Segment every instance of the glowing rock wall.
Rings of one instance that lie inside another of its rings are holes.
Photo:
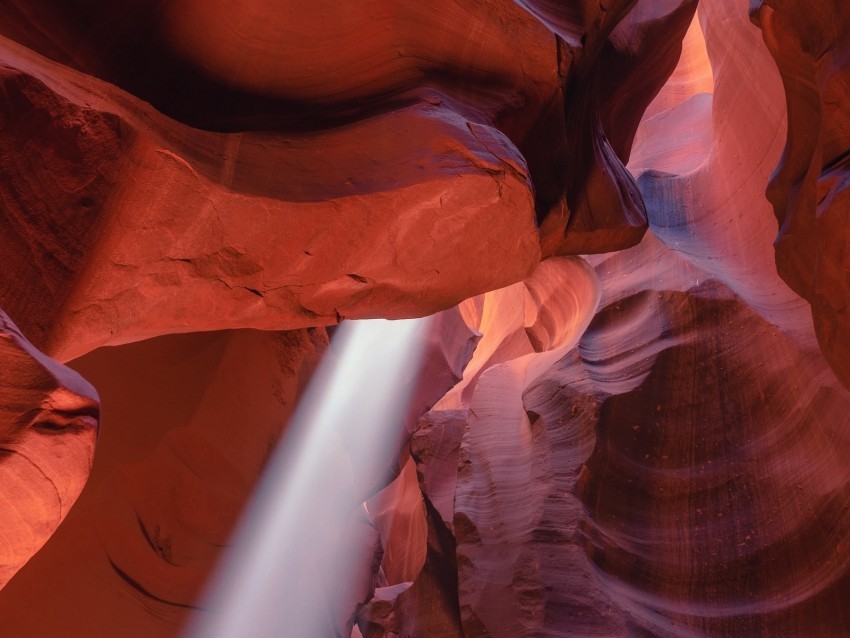
[[[325,329],[344,319],[441,315],[411,413],[398,418],[407,441],[387,464],[396,471],[353,522],[372,561],[366,587],[335,616],[339,636],[842,636],[850,633],[850,492],[850,329],[844,312],[848,293],[844,169],[848,145],[848,10],[840,1],[764,0],[463,1],[330,3],[56,0],[8,1],[0,5],[0,305],[19,326],[0,332],[0,402],[3,444],[2,581],[17,573],[0,592],[3,632],[15,636],[176,636],[190,619],[235,524],[319,359],[334,354]],[[35,348],[77,369],[101,394],[103,420],[93,466],[95,391]],[[38,414],[51,409],[72,415],[59,436],[48,438]]]

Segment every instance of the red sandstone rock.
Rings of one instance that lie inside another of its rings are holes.
[[[740,0],[704,1],[697,24],[692,0],[363,2],[358,5],[200,2],[8,1],[0,9],[0,302],[40,347],[80,369],[102,392],[107,419],[91,480],[64,525],[0,594],[3,631],[12,635],[176,636],[185,624],[325,342],[320,327],[347,317],[423,315],[468,299],[441,315],[410,410],[398,418],[401,445],[383,467],[360,468],[356,478],[369,504],[337,533],[364,562],[356,585],[332,622],[340,636],[655,636],[844,635],[848,634],[848,396],[827,365],[847,384],[842,170],[847,143],[844,5],[768,0],[750,4],[768,49]],[[43,464],[68,483],[61,510],[31,543],[6,533],[8,564],[17,567],[44,541],[83,483],[91,453],[86,447],[71,466],[55,458]],[[90,397],[92,391],[14,336],[14,366],[38,364],[56,383]],[[813,305],[815,331],[806,304],[777,277],[770,245],[778,227],[762,194],[782,150],[788,99],[787,149],[769,192],[780,225],[776,257],[781,276]],[[17,367],[0,368],[2,411],[25,387]],[[39,497],[11,503],[32,527],[46,510]],[[637,243],[632,249],[581,259],[543,256],[615,250]],[[33,590],[52,613],[33,614]],[[28,489],[38,482],[22,470],[13,478]]]
[[[195,604],[272,449],[278,440],[312,359],[323,346],[323,331],[265,332],[249,330],[169,336],[142,343],[99,350],[73,364],[100,388],[106,418],[90,480],[70,516],[48,543],[3,591],[0,600],[5,629],[10,635],[112,635],[135,636],[176,635]],[[34,616],[27,604],[34,587],[52,600],[53,612]],[[102,601],[94,611],[90,600]]]
[[[453,527],[445,526],[437,509],[428,511],[431,526],[439,525],[445,548],[457,543],[456,558],[443,555],[405,591],[394,595],[392,613],[385,608],[380,622],[373,616],[377,602],[361,618],[365,631],[414,633],[429,622],[429,608],[410,604],[416,600],[438,600],[436,594],[457,591],[460,607],[439,613],[448,636],[459,621],[466,636],[554,635],[775,635],[791,627],[813,628],[814,635],[840,635],[850,624],[843,608],[848,564],[840,557],[847,538],[848,472],[842,460],[847,445],[846,418],[850,400],[822,359],[788,333],[766,322],[734,293],[685,255],[648,236],[638,248],[594,259],[604,294],[600,310],[574,350],[531,384],[502,383],[492,409],[475,401],[505,369],[527,366],[528,357],[502,334],[495,338],[520,357],[503,356],[473,382],[471,411],[430,414],[412,451],[421,469],[423,495],[447,504],[444,485],[456,482]],[[525,419],[505,419],[510,393],[519,390]]]
[[[652,232],[638,248],[593,259],[603,293],[601,309],[575,349],[521,393],[526,419],[506,420],[519,434],[510,439],[475,411],[431,412],[414,442],[413,455],[420,467],[422,494],[440,504],[429,516],[438,523],[449,506],[455,517],[446,544],[457,543],[457,559],[443,558],[441,568],[457,573],[430,591],[458,591],[460,608],[443,620],[449,636],[459,620],[466,636],[569,635],[844,635],[850,626],[844,603],[847,585],[848,475],[845,462],[848,396],[818,353],[806,306],[786,288],[771,266],[770,239],[776,228],[761,193],[780,148],[784,124],[777,79],[742,9],[731,2],[710,4],[700,13],[714,73],[706,73],[698,29],[693,29],[688,54],[669,88],[649,110],[633,154],[633,170],[640,174]],[[504,368],[523,353],[507,317],[482,325],[482,299],[470,302],[464,317],[484,334],[464,380],[443,400],[461,408],[487,387],[487,370]],[[384,632],[413,633],[427,621],[404,602],[410,589],[396,596],[393,614],[383,616]],[[498,408],[490,419],[497,425],[523,382],[500,384]],[[660,137],[670,127],[684,135]],[[714,94],[703,92],[713,75]],[[372,619],[363,626],[376,632]]]
[[[523,3],[530,7],[564,39],[565,57],[569,66],[565,91],[566,135],[568,147],[566,197],[561,209],[556,208],[542,224],[545,252],[565,255],[603,252],[636,244],[646,230],[646,213],[637,187],[624,165],[628,159],[635,131],[645,109],[675,67],[684,34],[696,8],[696,2],[688,0],[595,3],[591,2],[556,3],[528,0]],[[550,233],[563,227],[566,231],[559,245],[555,245]]]
[[[39,307],[35,293],[20,295],[10,270],[2,298],[21,322],[31,325],[50,352],[66,360],[105,343],[121,343],[165,333],[238,327],[289,328],[335,323],[342,317],[422,315],[452,305],[470,293],[505,284],[529,272],[539,257],[529,179],[523,158],[502,133],[468,121],[436,98],[340,129],[314,134],[204,133],[172,122],[112,87],[51,64],[9,42],[4,54],[6,98],[15,106],[3,131],[8,140],[4,163],[20,167],[5,185],[9,207],[4,253],[26,265],[28,278],[39,279],[45,268],[58,268],[65,296]],[[66,260],[51,249],[60,232],[82,237]],[[52,212],[44,216],[40,235],[23,220],[45,203]],[[479,259],[461,243],[470,234],[480,238]],[[64,138],[39,123],[38,112],[45,123],[60,127]],[[56,177],[69,172],[78,181],[66,184]],[[367,156],[360,143],[363,138],[375,145]],[[91,148],[109,148],[106,156],[92,153]],[[18,161],[21,144],[30,151]],[[20,247],[34,245],[30,258]],[[42,292],[50,279],[33,288]]]
[[[546,253],[609,250],[637,242],[646,227],[640,196],[624,165],[642,111],[672,69],[695,0],[582,11],[582,19],[567,7],[545,26],[513,2],[419,4],[372,1],[347,11],[322,3],[307,11],[259,1],[238,9],[226,3],[177,2],[164,9],[149,1],[118,9],[104,2],[9,2],[3,9],[2,81],[5,103],[2,162],[11,167],[0,193],[10,214],[4,218],[3,253],[30,284],[24,288],[7,276],[0,301],[47,351],[65,360],[105,344],[118,344],[168,333],[243,327],[289,329],[335,323],[341,317],[400,317],[429,314],[478,293],[515,282],[531,272],[540,255],[534,215],[541,219]],[[567,25],[583,38],[566,37]]]
[[[0,311],[0,443],[0,478],[3,492],[0,496],[0,589],[43,546],[66,516],[85,485],[92,465],[99,420],[98,395],[92,386],[74,371],[51,360],[32,346],[5,313]]]
[[[847,174],[846,154],[850,148],[850,120],[847,115],[848,75],[846,60],[850,44],[850,6],[841,2],[798,3],[779,0],[751,2],[751,17],[762,30],[765,43],[775,60],[782,78],[788,110],[788,131],[784,153],[769,186],[768,195],[780,225],[776,241],[776,265],[783,279],[811,304],[818,340],[825,357],[844,383],[850,388],[850,332],[845,309],[850,290],[845,272],[849,265],[846,257],[848,204],[845,189]]]

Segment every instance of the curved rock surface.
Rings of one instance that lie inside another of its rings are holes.
[[[505,284],[528,273],[540,257],[530,183],[524,158],[500,132],[458,115],[438,97],[342,128],[311,134],[205,133],[168,120],[137,99],[94,79],[55,65],[10,42],[4,52],[4,93],[9,104],[4,163],[17,168],[4,187],[10,214],[4,217],[4,251],[36,285],[28,292],[20,291],[20,271],[9,269],[2,299],[54,355],[67,360],[106,343],[116,344],[167,333],[240,327],[291,328],[336,323],[342,317],[422,315],[449,306],[474,292]],[[469,234],[480,238],[479,260],[461,242]],[[39,209],[47,210],[34,229],[26,220]],[[61,291],[52,303],[44,303],[50,287]],[[361,146],[363,138],[374,145],[367,156]],[[53,250],[63,238],[70,249]]]
[[[99,405],[97,393],[89,383],[72,370],[52,360],[32,346],[6,314],[0,309],[0,478],[3,482],[0,497],[0,589],[44,545],[67,515],[83,488],[91,470],[99,423]]]
[[[9,635],[119,635],[132,636],[177,635],[200,594],[292,410],[303,377],[310,373],[311,359],[327,345],[323,330],[281,333],[246,330],[178,335],[97,351],[74,362],[74,367],[99,387],[106,417],[91,476],[78,502],[60,529],[0,595],[0,606]],[[51,600],[52,612],[35,618],[26,602],[35,587]],[[91,600],[110,601],[92,609]]]
[[[440,593],[457,591],[458,607],[440,607],[446,636],[840,636],[850,631],[850,618],[844,608],[850,567],[844,557],[850,527],[846,457],[848,396],[819,351],[807,305],[776,275],[770,243],[777,226],[763,191],[782,146],[785,130],[781,83],[740,2],[705,4],[688,35],[678,69],[644,116],[629,163],[643,192],[651,234],[636,248],[592,259],[602,292],[600,309],[574,349],[528,386],[521,381],[499,385],[496,415],[484,419],[468,405],[489,394],[487,375],[523,361],[519,337],[510,332],[512,313],[482,325],[483,300],[468,302],[467,323],[485,333],[460,385],[424,418],[411,446],[433,529],[426,544],[435,561],[396,602],[379,627],[367,615],[361,623],[364,635],[414,634],[431,620],[421,601],[440,601]],[[510,418],[514,392],[521,393],[523,418]],[[513,436],[498,425],[504,417]]]
[[[461,0],[286,3],[201,1],[8,0],[0,5],[0,304],[22,329],[0,314],[0,400],[4,485],[19,486],[0,514],[0,608],[4,636],[178,636],[192,619],[231,533],[320,358],[334,356],[331,326],[344,319],[433,315],[424,366],[386,462],[337,473],[364,500],[323,560],[357,554],[357,583],[326,621],[337,636],[543,637],[850,636],[850,465],[850,385],[843,185],[848,143],[847,44],[850,10],[836,0],[643,0]],[[102,396],[105,421],[92,468],[96,393],[80,377],[41,354],[22,337],[89,378]],[[49,612],[33,613],[33,591]]]
[[[3,163],[11,168],[0,192],[5,208],[3,249],[11,263],[0,300],[37,343],[65,361],[101,345],[123,343],[168,333],[235,328],[290,329],[336,323],[341,318],[422,316],[528,276],[540,258],[541,242],[547,254],[610,250],[637,242],[647,226],[639,192],[624,166],[640,115],[671,71],[696,1],[623,3],[615,12],[598,8],[573,27],[586,32],[578,43],[563,30],[572,13],[541,23],[531,13],[509,1],[390,4],[376,0],[347,11],[323,2],[308,11],[260,1],[238,11],[226,3],[139,3],[119,9],[103,2],[7,2],[2,9]]]
[[[850,119],[847,112],[848,80],[847,56],[850,49],[850,7],[840,2],[820,2],[810,6],[794,2],[768,0],[751,3],[751,18],[762,29],[764,40],[780,71],[788,110],[788,131],[784,153],[769,186],[768,195],[780,225],[775,245],[777,267],[784,280],[811,304],[817,336],[824,355],[846,386],[850,387],[850,330],[846,315],[846,306],[850,291],[846,274],[848,263],[846,255],[848,202],[845,187],[848,173],[847,156],[850,149]]]

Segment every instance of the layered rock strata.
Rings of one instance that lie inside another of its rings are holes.
[[[847,140],[845,50],[850,13],[838,2],[751,1],[733,0],[696,0],[412,2],[315,3],[135,2],[119,6],[96,0],[9,0],[0,9],[0,304],[20,326],[0,320],[0,415],[5,415],[1,472],[16,492],[0,522],[5,564],[0,595],[4,632],[17,636],[178,636],[192,615],[239,517],[320,357],[334,355],[324,328],[345,318],[439,315],[411,407],[398,417],[398,439],[385,465],[358,469],[364,502],[341,535],[364,560],[357,586],[329,622],[339,636],[843,636],[848,634],[848,393],[843,183]],[[97,394],[75,374],[39,353],[22,335],[53,357],[69,361],[100,390],[106,418],[89,482],[69,514],[91,468]],[[52,613],[33,614],[35,591]]]
[[[751,18],[762,30],[763,38],[781,73],[788,113],[788,129],[784,152],[767,191],[780,226],[775,243],[777,269],[789,286],[811,304],[817,336],[825,357],[844,383],[850,388],[850,366],[847,355],[850,350],[850,331],[845,308],[849,295],[846,258],[848,205],[845,187],[848,173],[847,158],[850,147],[850,121],[847,114],[848,78],[847,54],[850,49],[850,7],[840,2],[824,2],[813,5],[777,0],[751,2]]]
[[[643,193],[651,233],[636,248],[591,259],[602,291],[600,308],[575,348],[529,385],[519,382],[499,385],[497,413],[468,407],[489,394],[487,375],[500,376],[523,361],[516,334],[502,332],[524,305],[516,302],[484,326],[480,319],[486,297],[468,302],[467,323],[485,333],[475,354],[495,353],[482,372],[473,361],[441,412],[439,403],[422,421],[411,445],[429,522],[428,561],[406,590],[381,592],[361,617],[362,634],[372,636],[413,634],[439,617],[445,636],[748,636],[752,635],[841,636],[850,629],[842,601],[847,595],[848,474],[845,467],[848,397],[817,345],[808,306],[775,274],[771,242],[778,228],[762,193],[782,149],[785,128],[781,81],[739,2],[705,4],[685,43],[685,54],[669,83],[649,108],[634,145],[630,166]],[[522,397],[523,417],[508,420],[512,436],[499,426],[515,391]]]

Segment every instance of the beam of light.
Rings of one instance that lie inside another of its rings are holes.
[[[271,460],[215,577],[198,615],[186,634],[193,638],[271,637],[316,638],[338,635],[339,615],[355,611],[338,607],[357,585],[359,567],[372,558],[349,551],[351,522],[372,488],[381,481],[389,464],[387,457],[399,441],[399,426],[420,368],[428,320],[352,321],[342,324],[296,412],[286,434]]]

